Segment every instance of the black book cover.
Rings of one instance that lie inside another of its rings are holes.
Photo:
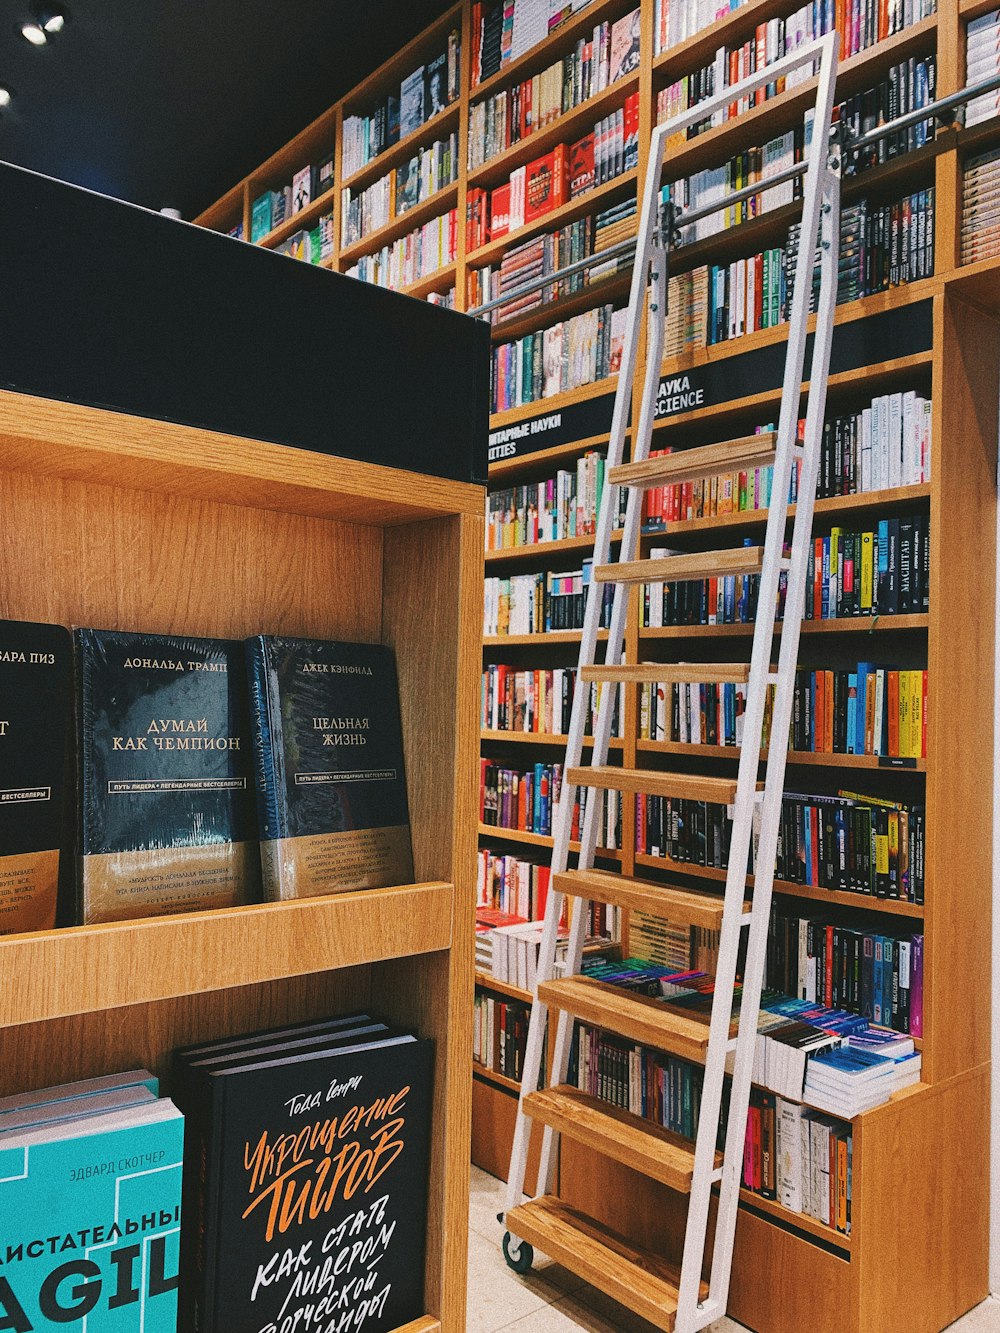
[[[79,882],[82,921],[89,923],[236,905],[254,897],[259,878],[252,786],[252,751],[242,644],[232,641],[78,629],[76,633],[80,783]]]
[[[69,800],[68,762],[72,712],[72,661],[70,632],[60,626],[0,620],[0,935],[53,928],[56,922],[59,883],[70,868],[66,858]]]
[[[208,1120],[208,1175],[215,1182],[205,1203],[205,1236],[218,1242],[209,1246],[196,1300],[193,1333],[254,1333],[258,1330],[338,1326],[370,1333],[385,1333],[422,1316],[433,1043],[392,1035],[372,1042],[281,1056],[205,1072],[192,1093]]]
[[[413,871],[396,666],[392,650],[384,646],[259,636],[246,644],[254,725],[258,804],[265,894],[274,899],[296,898],[412,882]]]

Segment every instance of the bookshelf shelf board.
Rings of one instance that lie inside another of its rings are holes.
[[[483,741],[510,744],[531,744],[561,748],[565,748],[568,742],[568,736],[564,734],[556,734],[485,729],[480,733]],[[609,749],[620,750],[625,745],[621,737],[612,737],[609,741]],[[593,736],[585,736],[582,742],[585,748],[593,745]]]
[[[755,425],[761,424],[761,417],[774,416],[780,407],[781,397],[780,388],[711,405],[664,419],[654,424],[652,449],[660,447],[659,436],[671,428],[688,428],[710,424],[716,429],[729,422],[738,420]],[[828,405],[832,411],[834,403],[846,394],[855,395],[862,387],[875,393],[886,385],[929,373],[932,363],[932,354],[930,350],[873,364],[858,369],[831,374],[828,383]]]
[[[928,616],[925,612],[902,615],[868,616],[802,621],[802,634],[819,633],[870,633],[874,632],[928,630]],[[662,639],[681,639],[691,637],[752,637],[755,625],[748,623],[713,625],[689,625],[639,628],[639,640]],[[781,631],[780,621],[776,626],[776,633]]]
[[[930,483],[892,488],[846,496],[830,497],[816,501],[814,511],[817,515],[848,513],[878,512],[892,506],[908,504],[930,498]],[[768,509],[760,509],[668,522],[662,530],[644,530],[642,539],[653,545],[667,536],[671,538],[689,533],[699,533],[706,530],[717,531],[729,528],[761,527],[767,524]],[[789,505],[789,521],[794,518],[796,505]]]
[[[790,128],[814,101],[817,81],[811,79],[694,138],[666,153],[664,165],[664,180],[675,180],[721,162],[750,143],[763,143]],[[838,69],[837,98],[843,99],[879,80],[890,66],[933,50],[938,16],[934,14],[842,62]]]
[[[601,304],[625,304],[631,283],[631,268],[626,272],[611,275],[599,281],[588,283],[580,290],[552,301],[542,303],[492,326],[492,337],[495,342],[515,340],[527,334]]]
[[[600,211],[599,206],[609,205],[619,195],[623,196],[634,190],[638,173],[632,169],[571,199],[566,203],[493,241],[471,251],[467,256],[467,265],[479,267],[499,261],[506,251],[538,234],[572,222],[590,212]]]
[[[549,555],[560,556],[568,553],[591,550],[594,545],[594,535],[586,535],[485,551],[485,560],[488,566],[522,561],[546,561]],[[611,542],[620,542],[623,534],[621,530],[616,530],[612,535]]]
[[[420,299],[426,298],[429,294],[444,291],[451,287],[456,286],[457,276],[457,266],[454,262],[436,270],[431,274],[399,289],[400,294]]]
[[[877,769],[885,771],[926,772],[926,759],[917,759],[896,765],[889,763],[883,764],[878,756],[863,754],[819,753],[796,750],[788,750],[787,762],[792,765],[838,768]],[[741,751],[736,746],[729,746],[640,739],[635,746],[640,751],[657,754],[686,755],[693,757],[713,758],[738,761]],[[767,751],[762,749],[761,760],[766,759]]]
[[[741,1188],[740,1193],[740,1203],[764,1213],[772,1217],[831,1244],[842,1250],[849,1252],[851,1248],[851,1238],[805,1214],[798,1213],[786,1208],[776,1200],[765,1199],[755,1193]]]
[[[540,470],[550,463],[560,463],[564,460],[577,458],[590,450],[604,448],[609,444],[610,436],[607,432],[528,454],[507,459],[501,459],[489,464],[489,477],[491,483],[495,481],[506,483],[510,479],[531,471]]]
[[[274,228],[254,243],[263,248],[275,248],[297,232],[311,226],[325,213],[333,210],[336,205],[337,188],[332,187],[299,211]]]
[[[516,1094],[520,1093],[521,1086],[519,1081],[510,1078],[481,1064],[477,1060],[472,1060],[472,1067],[474,1075],[494,1084],[495,1086]]]
[[[588,38],[596,25],[626,13],[634,7],[634,0],[601,0],[586,6],[549,33],[546,39],[471,88],[470,101],[476,103],[498,88],[507,87],[524,80],[554,63],[557,53],[569,52],[579,37]]]
[[[773,328],[765,329],[701,348],[692,348],[678,355],[663,359],[661,376],[675,376],[693,368],[720,361],[768,346],[783,343],[787,337],[788,323]],[[936,278],[926,278],[879,292],[838,306],[834,318],[835,325],[845,324],[893,309],[901,309],[933,296],[940,290],[940,281]],[[809,317],[809,332],[815,330],[815,314]]]
[[[478,835],[532,846],[543,847],[551,849],[553,845],[553,838],[549,835],[541,835],[519,830],[501,828],[497,826],[480,823]],[[601,859],[617,861],[621,859],[621,851],[599,847],[596,854]],[[570,850],[574,852],[580,851],[580,843],[571,841]]]
[[[4,471],[34,471],[52,478],[92,482],[179,497],[383,526],[456,512],[478,515],[482,510],[482,490],[474,485],[427,477],[392,468],[101,409],[0,391],[0,454]]]
[[[271,980],[448,949],[450,944],[454,893],[450,884],[432,883],[340,894],[327,897],[49,931],[0,938],[0,963],[5,975],[23,977],[23,985],[5,988],[0,998],[0,1026],[11,1026]]]
[[[225,195],[198,216],[195,223],[210,230],[226,232],[237,223],[243,220],[245,191],[242,181],[228,191]]]
[[[418,229],[432,218],[448,211],[457,204],[459,186],[457,182],[453,182],[436,191],[405,212],[397,215],[387,223],[373,230],[352,244],[341,249],[339,259],[341,269],[345,269],[358,261],[362,257],[375,252],[411,231]]]
[[[995,0],[960,0],[959,7],[960,19],[964,22],[969,22],[997,8]]]
[[[492,991],[529,1005],[533,1002],[532,993],[508,982],[502,981],[495,978],[490,974],[477,969],[475,973],[475,983],[477,987]]]
[[[504,182],[513,170],[548,153],[551,149],[562,143],[570,144],[590,131],[594,122],[622,107],[627,97],[638,89],[640,76],[636,73],[619,80],[558,117],[542,129],[517,142],[468,173],[468,186],[473,187],[492,188]]]
[[[922,919],[925,912],[924,906],[901,900],[877,898],[864,894],[833,890],[775,879],[774,892],[780,895],[893,915],[898,915]],[[635,852],[635,862],[637,866],[725,883],[727,871],[716,867],[708,867]],[[747,876],[747,882],[752,886],[754,877]]]
[[[442,135],[448,135],[459,126],[461,102],[456,100],[360,168],[341,181],[341,189],[348,191],[362,190],[373,181],[382,177],[405,161],[419,149],[432,143]]]
[[[564,630],[522,635],[501,635],[485,636],[483,640],[483,648],[536,646],[570,645],[579,643],[582,636],[582,630]],[[608,632],[604,630],[598,630],[598,641],[606,641]]]
[[[615,395],[618,376],[614,374],[602,380],[582,385],[555,395],[491,414],[490,421],[491,433],[529,418],[553,414],[568,406],[597,397]]]

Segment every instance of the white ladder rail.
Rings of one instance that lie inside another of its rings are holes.
[[[774,735],[782,735],[779,713],[784,709],[787,734],[809,545],[836,294],[836,243],[840,179],[827,169],[827,140],[836,76],[836,34],[831,33],[657,128],[652,137],[621,373],[617,387],[608,470],[621,461],[641,320],[647,265],[653,263],[652,319],[639,423],[633,438],[632,461],[648,457],[662,354],[665,264],[658,264],[653,233],[666,139],[725,105],[813,60],[820,60],[815,129],[806,175],[799,260],[792,304],[771,497],[759,589],[725,898],[725,908],[676,1318],[677,1333],[696,1333],[725,1310],[731,1270],[744,1131],[750,1085],[787,745],[770,747],[762,806],[758,875],[750,913],[743,907],[757,793],[757,776],[767,683],[776,679]],[[824,199],[820,310],[815,341],[800,492],[790,561],[782,557],[803,374],[814,240],[819,225],[821,193]],[[508,1209],[521,1202],[531,1125],[522,1102],[538,1086],[546,1012],[535,993],[508,1188]],[[581,669],[595,661],[602,588],[594,580],[588,594],[565,771],[581,764],[586,688]],[[553,874],[567,869],[574,794],[564,775],[554,830]],[[538,968],[539,983],[552,977],[563,895],[552,891],[548,900]],[[727,1052],[734,1044],[736,1056],[724,1166],[717,1171],[714,1158]],[[698,1303],[712,1185],[722,1188],[711,1280],[706,1298]],[[579,865],[586,870],[594,864],[600,791],[587,787]],[[622,662],[628,588],[617,584],[605,662]],[[603,691],[595,727],[592,766],[605,764],[616,690]],[[741,933],[750,926],[739,1037],[731,1044],[729,1034]],[[637,546],[643,494],[638,486],[631,491],[619,560],[632,561]],[[595,542],[595,565],[609,562],[611,517],[618,489],[607,484]],[[553,1055],[553,1083],[564,1081],[570,1052],[571,1016],[560,1010]],[[779,577],[785,568],[789,578],[784,631],[777,673],[771,670]],[[582,899],[573,917],[567,964],[571,973],[580,971],[587,916]],[[546,1126],[537,1193],[551,1189],[557,1133]],[[512,1234],[513,1255],[520,1244]]]

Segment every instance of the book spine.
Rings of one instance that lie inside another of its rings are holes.
[[[276,726],[272,716],[266,647],[258,637],[247,641],[246,650],[255,769],[255,787],[259,825],[263,889],[265,898],[278,901],[282,895],[280,868],[281,860],[276,854],[275,843],[287,833],[287,820],[282,801],[283,750],[280,741],[280,722]]]

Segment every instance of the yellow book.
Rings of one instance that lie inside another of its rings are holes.
[[[899,671],[899,727],[898,752],[901,757],[909,757],[911,753],[911,710],[910,677],[912,673],[908,671]]]
[[[873,605],[874,571],[873,561],[874,541],[874,532],[863,532],[861,538],[860,602],[861,613],[870,613]]]
[[[829,595],[830,617],[836,617],[839,613],[839,605],[842,592],[840,585],[840,538],[843,530],[838,527],[833,527],[830,534],[829,573]]]
[[[914,671],[909,673],[910,681],[910,735],[911,747],[908,753],[914,758],[922,758],[923,706],[923,671]]]

